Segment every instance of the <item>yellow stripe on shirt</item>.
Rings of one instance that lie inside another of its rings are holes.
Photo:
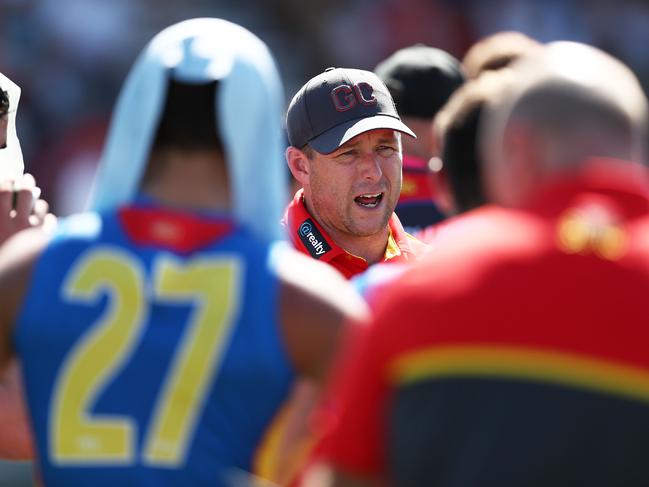
[[[585,355],[569,352],[512,346],[436,346],[418,350],[399,357],[390,364],[388,370],[390,381],[396,385],[405,385],[435,378],[496,378],[542,382],[587,390],[649,402],[649,369]]]

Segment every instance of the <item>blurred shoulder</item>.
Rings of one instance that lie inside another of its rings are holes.
[[[9,337],[15,319],[21,306],[29,284],[34,265],[50,240],[51,234],[40,228],[31,228],[18,233],[7,240],[0,248],[0,336]],[[0,352],[3,361],[6,357],[7,347],[5,346]],[[10,342],[2,341],[5,345]]]
[[[279,317],[287,353],[299,374],[319,381],[323,379],[349,325],[366,319],[368,314],[365,302],[346,279],[332,267],[316,260],[289,247],[285,244],[280,244],[271,250],[270,264],[279,281]]]
[[[295,298],[308,299],[314,306],[319,303],[337,308],[343,312],[352,315],[362,314],[365,308],[363,301],[347,280],[333,267],[310,257],[294,249],[287,242],[281,242],[273,245],[270,253],[269,264],[272,272],[276,274],[282,286],[288,290]]]
[[[479,275],[518,261],[523,257],[530,256],[540,247],[539,243],[549,241],[548,227],[539,219],[527,212],[491,206],[487,206],[453,218],[443,223],[436,228],[430,251],[392,281],[390,294],[396,296],[395,301],[403,301],[407,299],[428,299],[431,293],[446,293],[456,283],[461,287],[468,287],[468,283],[474,282]],[[548,247],[555,246],[553,240]]]

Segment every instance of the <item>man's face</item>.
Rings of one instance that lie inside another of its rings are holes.
[[[314,156],[309,162],[310,171],[308,184],[305,184],[305,196],[309,210],[316,219],[330,234],[333,230],[355,236],[371,236],[385,229],[397,203],[401,188],[401,175],[402,163],[400,135],[392,130],[379,129],[366,132],[352,139],[332,153],[326,155],[315,152]]]

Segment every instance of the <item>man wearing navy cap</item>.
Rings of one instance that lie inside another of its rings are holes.
[[[305,84],[293,98],[287,113],[287,128],[290,145],[285,154],[291,172],[302,186],[287,209],[284,220],[295,248],[333,266],[349,278],[366,270],[369,265],[380,262],[412,260],[427,247],[406,233],[394,212],[401,188],[402,152],[401,135],[415,137],[414,133],[401,121],[387,87],[374,73],[355,69],[329,68]]]

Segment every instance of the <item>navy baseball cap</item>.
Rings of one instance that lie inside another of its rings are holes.
[[[357,135],[375,129],[393,129],[416,138],[414,133],[401,121],[389,91],[383,82],[372,72],[363,70],[342,68],[329,68],[324,72],[308,81],[293,98],[287,111],[287,128],[289,141],[292,146],[300,148],[308,144],[321,154],[329,154]]]

